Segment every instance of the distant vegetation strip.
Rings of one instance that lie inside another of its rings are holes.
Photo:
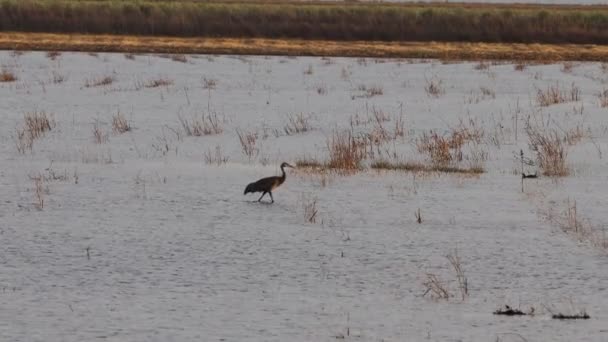
[[[139,35],[154,36],[295,39],[344,41],[410,41],[530,43],[608,44],[608,7],[600,6],[550,6],[546,7],[514,5],[443,5],[439,4],[427,5],[415,4],[348,2],[343,3],[252,1],[164,1],[18,0],[0,0],[0,31]]]
[[[590,61],[608,61],[608,46],[595,45],[545,44],[458,43],[443,42],[417,42],[401,43],[395,42],[337,41],[286,39],[191,38],[103,35],[64,34],[0,32],[0,50],[21,50],[111,52],[138,53],[209,54],[283,55],[335,56],[356,57],[430,58],[472,60],[489,59],[551,61],[569,60]]]

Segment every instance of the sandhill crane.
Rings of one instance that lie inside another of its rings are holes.
[[[244,192],[245,196],[248,193],[263,192],[262,196],[258,200],[259,203],[263,197],[268,193],[271,198],[271,203],[275,203],[274,202],[272,191],[279,186],[284,182],[286,178],[286,174],[284,168],[286,167],[295,168],[287,163],[283,162],[280,167],[282,172],[282,176],[275,176],[263,178],[255,182],[248,184]]]

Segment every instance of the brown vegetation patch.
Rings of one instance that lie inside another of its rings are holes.
[[[95,120],[93,124],[93,128],[92,129],[94,141],[97,144],[102,144],[108,142],[109,138],[109,133],[103,129],[103,128],[99,120]]]
[[[411,172],[429,172],[452,173],[456,173],[476,175],[484,173],[485,171],[482,167],[478,166],[466,168],[463,167],[427,164],[416,162],[394,162],[386,160],[379,160],[372,162],[371,169],[382,170],[402,171]]]
[[[428,96],[437,98],[444,94],[445,90],[442,84],[443,83],[441,79],[429,79],[431,80],[427,80],[427,83],[425,87],[425,90]]]
[[[174,83],[173,80],[166,78],[159,78],[157,79],[149,80],[145,85],[146,88],[154,88],[164,86],[166,87],[171,85]]]
[[[444,167],[460,169],[462,162],[468,162],[468,167],[463,169],[478,170],[483,170],[483,164],[487,158],[487,154],[480,146],[484,137],[485,133],[483,129],[473,118],[466,120],[461,120],[458,126],[450,130],[447,134],[441,135],[434,131],[426,132],[416,139],[415,143],[418,151],[427,157],[431,164],[437,167]]]
[[[301,158],[295,161],[295,163],[298,168],[318,169],[322,169],[324,167],[322,163],[315,159],[305,158]]]
[[[112,126],[113,132],[120,134],[127,132],[131,130],[131,126],[130,125],[122,113],[118,112],[113,116],[112,121]]]
[[[55,121],[52,116],[43,111],[37,111],[24,114],[24,126],[16,129],[15,143],[19,153],[24,153],[28,150],[32,150],[34,141],[39,138],[43,137],[45,133],[55,127]]]
[[[567,155],[567,151],[564,145],[564,138],[561,134],[554,130],[547,130],[532,126],[525,127],[529,138],[529,143],[530,149],[536,153],[539,167],[543,170],[543,174],[547,176],[567,176],[570,172],[566,164]]]
[[[178,119],[184,131],[187,136],[200,136],[221,134],[223,131],[223,127],[222,122],[219,117],[217,113],[213,112],[205,114],[204,113],[199,116],[195,116],[190,120],[186,119],[180,114],[178,114]]]
[[[13,82],[17,80],[17,78],[13,72],[3,69],[0,72],[0,82]]]
[[[563,207],[557,207],[554,201],[549,207],[541,211],[542,217],[552,224],[560,228],[561,230],[580,242],[587,242],[594,247],[603,252],[608,252],[608,238],[606,234],[605,229],[601,226],[594,225],[591,220],[582,215],[577,205],[577,200],[569,198],[563,202]]]
[[[363,93],[362,97],[365,97],[370,98],[376,96],[383,95],[384,91],[382,86],[377,85],[367,86],[363,84],[358,86],[357,90]]]
[[[306,115],[302,113],[295,114],[287,114],[287,122],[284,127],[284,131],[286,135],[291,135],[303,133],[310,131],[312,127],[310,123],[310,116]]]
[[[354,136],[352,131],[335,131],[327,140],[327,146],[329,153],[329,159],[326,165],[329,168],[349,173],[357,171],[361,169],[361,163],[366,155],[366,145],[364,141]]]
[[[87,79],[84,86],[88,88],[95,87],[106,86],[111,84],[115,81],[115,77],[111,75],[106,75],[108,76],[103,76],[96,78],[91,79]]]
[[[176,54],[178,55],[173,55],[171,56],[171,60],[178,62],[185,63],[187,62],[187,57],[185,55],[181,54]]]
[[[581,92],[579,87],[572,83],[570,89],[565,89],[561,88],[558,84],[548,86],[545,90],[538,89],[536,98],[537,102],[540,106],[549,106],[555,104],[580,100]]]
[[[258,38],[249,39],[239,38],[203,38],[153,37],[118,35],[29,33],[0,32],[0,49],[33,50],[48,50],[122,52],[127,54],[164,52],[169,53],[218,54],[265,55],[300,55],[321,56],[427,58],[441,58],[447,60],[501,59],[506,60],[534,60],[546,62],[567,60],[588,61],[603,61],[608,59],[608,45],[538,44],[531,45],[512,43],[473,43],[451,42],[390,42],[368,41],[344,41]]]
[[[603,91],[598,94],[598,97],[600,104],[601,107],[604,108],[608,107],[608,89],[604,89]]]
[[[218,166],[220,166],[227,163],[229,159],[229,157],[224,155],[223,153],[220,145],[216,145],[215,150],[208,149],[204,154],[204,159],[206,164],[214,164]]]
[[[256,145],[258,137],[257,132],[251,131],[243,131],[238,128],[236,132],[241,146],[243,154],[247,156],[250,160],[256,157],[259,153],[259,149]]]
[[[514,70],[517,71],[523,71],[527,68],[527,64],[523,62],[519,62],[514,65]]]
[[[60,56],[61,56],[61,52],[57,51],[48,51],[46,55],[48,59],[55,60]]]

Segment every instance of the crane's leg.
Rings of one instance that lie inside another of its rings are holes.
[[[273,200],[272,192],[269,192],[269,194],[271,198],[271,203],[274,203],[274,198]]]
[[[260,202],[262,198],[263,198],[266,193],[267,192],[263,192],[263,193],[259,199],[258,198],[258,202]]]

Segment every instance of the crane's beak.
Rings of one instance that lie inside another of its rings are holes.
[[[295,167],[287,163],[286,162],[286,166],[290,168],[295,168]]]

